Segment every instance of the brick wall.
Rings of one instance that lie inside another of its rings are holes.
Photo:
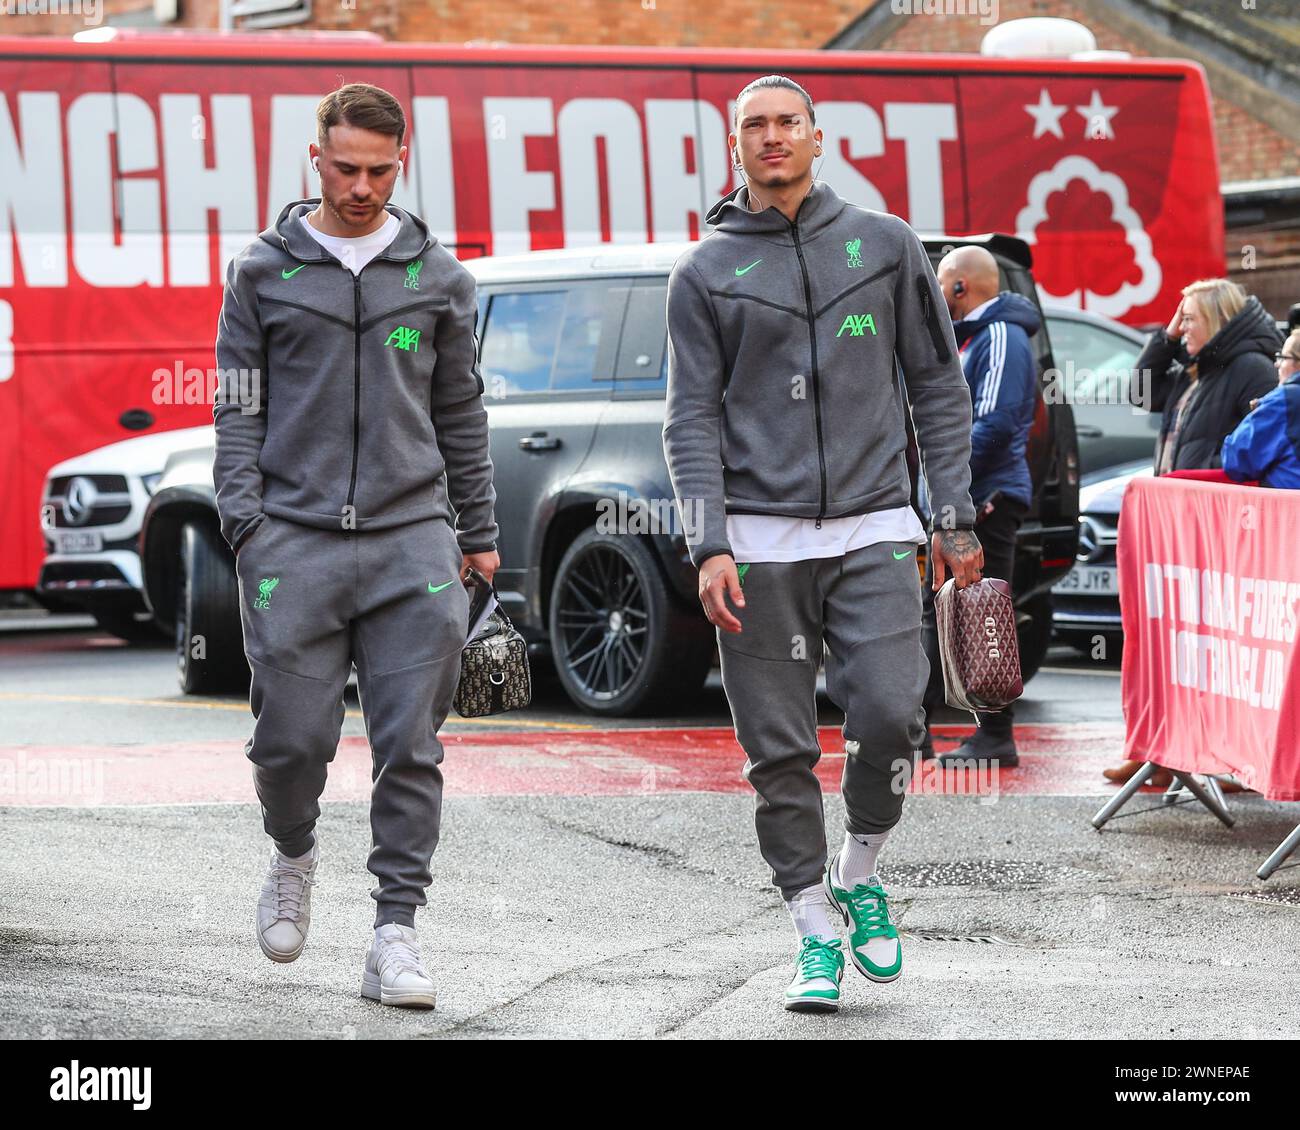
[[[737,0],[716,0],[707,7],[684,0],[356,0],[314,0],[312,20],[295,28],[370,30],[391,39],[407,41],[456,42],[491,40],[520,44],[643,45],[670,46],[770,46],[774,48],[819,48],[864,8],[860,0],[815,0],[800,6]],[[0,16],[0,34],[69,35],[88,26],[78,15]],[[181,18],[172,26],[216,28],[218,0],[180,0]],[[101,0],[104,22],[111,23],[114,16],[152,12],[152,0]]]

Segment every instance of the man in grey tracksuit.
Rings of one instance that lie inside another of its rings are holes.
[[[800,909],[800,899],[839,901],[846,921],[853,919],[853,963],[869,978],[892,981],[902,967],[871,856],[860,882],[838,887],[841,871],[828,872],[821,789],[813,768],[820,758],[814,689],[825,640],[827,693],[845,711],[843,792],[849,850],[871,852],[899,819],[915,753],[924,735],[922,700],[929,671],[921,640],[921,591],[914,549],[925,538],[911,509],[905,416],[909,403],[933,503],[935,553],[968,583],[978,556],[969,486],[971,403],[943,299],[923,246],[904,220],[849,204],[804,171],[822,148],[805,91],[775,75],[745,89],[737,103],[733,147],[748,182],[714,205],[705,219],[715,229],[678,259],[670,277],[667,304],[670,348],[664,449],[707,616],[717,625],[723,682],[756,797],[756,827],[761,851],[804,939],[830,940],[820,909],[810,917]],[[839,998],[813,946],[813,962],[787,993],[786,1008],[835,1007]],[[762,551],[736,550],[739,536]]]
[[[409,931],[431,880],[430,860],[439,836],[443,749],[437,735],[454,695],[467,628],[469,595],[461,579],[467,557],[493,553],[497,536],[486,410],[476,356],[476,293],[473,277],[414,214],[387,203],[398,227],[388,246],[355,273],[303,227],[320,199],[294,202],[230,263],[216,341],[222,391],[214,410],[217,444],[214,476],[223,535],[234,550],[256,728],[247,746],[266,830],[282,855],[280,879],[294,859],[308,876],[322,789],[340,737],[345,686],[354,662],[373,759],[370,870],[377,881],[375,927],[393,923]],[[306,936],[295,903],[277,887],[267,916],[289,920],[288,942],[267,942],[273,931],[259,920],[259,940],[272,960],[292,961]]]

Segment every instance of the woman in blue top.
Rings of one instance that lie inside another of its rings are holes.
[[[1300,329],[1292,332],[1274,359],[1278,374],[1278,387],[1253,403],[1251,411],[1223,442],[1221,461],[1225,473],[1235,480],[1256,480],[1268,487],[1300,490]]]

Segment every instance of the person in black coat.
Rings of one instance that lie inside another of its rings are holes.
[[[1174,470],[1219,468],[1223,441],[1249,412],[1251,403],[1277,386],[1273,360],[1282,340],[1273,320],[1256,297],[1246,295],[1240,286],[1225,279],[1199,281],[1184,289],[1182,302],[1167,327],[1154,332],[1135,365],[1140,377],[1132,383],[1136,406],[1163,414],[1155,455],[1156,474]]]
[[[1253,402],[1278,386],[1273,360],[1283,341],[1273,319],[1255,296],[1248,296],[1239,285],[1222,278],[1195,282],[1183,290],[1183,299],[1167,327],[1154,331],[1136,364],[1137,375],[1131,386],[1134,405],[1163,415],[1155,450],[1155,469],[1158,476],[1175,470],[1220,468],[1223,442],[1250,411]],[[1103,771],[1108,779],[1121,782],[1129,779],[1145,762],[1130,760]],[[1162,766],[1149,782],[1166,787],[1173,778]]]

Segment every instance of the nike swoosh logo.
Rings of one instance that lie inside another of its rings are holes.
[[[455,582],[450,581],[436,587],[429,583],[427,584],[428,592],[433,593],[438,593]]]
[[[894,559],[899,560],[903,559],[911,555],[912,551],[906,551],[902,553],[896,552],[898,551],[893,551],[893,555]]]
[[[302,264],[290,271],[282,270],[282,279],[289,279],[304,268],[308,264]]]
[[[761,258],[743,268],[735,268],[735,276],[741,276],[745,274],[754,267],[763,261]]]

